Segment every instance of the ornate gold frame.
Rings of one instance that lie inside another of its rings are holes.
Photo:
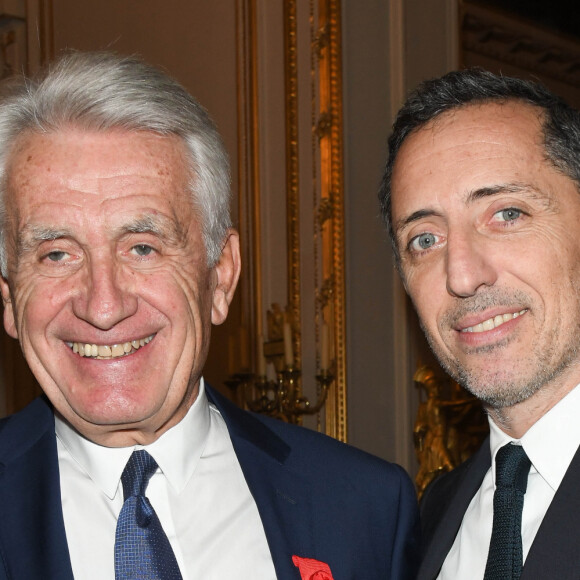
[[[304,314],[304,300],[314,300],[315,326],[313,342],[319,354],[322,344],[322,325],[327,324],[329,331],[333,381],[330,387],[324,413],[324,432],[346,442],[347,434],[344,262],[343,133],[341,67],[340,0],[283,0],[285,136],[287,265],[287,310],[293,326],[292,338],[295,368],[301,368],[303,341],[301,319]],[[239,185],[240,197],[239,213],[243,255],[247,276],[242,287],[242,326],[248,321],[254,370],[262,347],[263,311],[262,235],[260,175],[259,93],[265,81],[260,76],[257,35],[259,0],[237,0],[238,50]],[[307,218],[313,222],[313,242],[301,235],[301,218],[304,219],[304,192],[299,189],[302,156],[309,141],[311,150],[312,214]],[[311,94],[311,135],[300,134],[299,104],[301,91]],[[311,296],[305,294],[301,265],[305,251],[314,257],[314,277]],[[307,45],[310,51],[310,70],[304,75],[304,59],[299,60],[299,48],[302,55]],[[299,31],[304,31],[304,17],[308,18],[311,38],[299,37]],[[310,87],[305,86],[304,78],[309,78]],[[320,369],[320,354],[315,365]],[[317,425],[322,428],[320,416]]]
[[[320,154],[320,200],[317,210],[317,223],[322,236],[322,286],[316,290],[320,308],[325,311],[324,320],[331,320],[331,334],[334,338],[335,384],[328,397],[326,405],[326,432],[342,441],[347,440],[347,396],[346,373],[345,330],[344,228],[343,114],[342,107],[341,15],[340,0],[318,0],[318,31],[315,44],[319,67],[319,114],[313,129],[319,140]]]

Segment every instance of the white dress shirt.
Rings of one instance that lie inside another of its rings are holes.
[[[493,518],[493,496],[495,488],[495,457],[498,450],[510,441],[522,445],[531,463],[522,516],[522,542],[524,562],[547,510],[580,444],[580,387],[577,386],[529,429],[519,441],[507,436],[489,417],[492,466],[486,474],[479,490],[472,500],[465,514],[454,543],[444,563],[439,576],[439,580],[483,579],[491,536]]]
[[[60,418],[56,417],[56,428],[63,514],[74,576],[79,580],[101,580],[114,579],[114,546],[116,522],[123,503],[123,492],[120,480],[125,465],[134,449],[147,449],[160,467],[151,479],[146,491],[172,546],[184,580],[203,579],[275,580],[276,576],[260,516],[241,469],[224,421],[217,409],[207,401],[202,378],[198,396],[185,418],[151,445],[126,448],[109,448],[100,446],[85,439]]]

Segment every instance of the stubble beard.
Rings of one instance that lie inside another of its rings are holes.
[[[576,347],[566,350],[557,365],[553,366],[553,362],[549,356],[541,355],[528,360],[523,366],[528,370],[525,376],[515,376],[507,371],[502,371],[485,373],[473,371],[457,364],[451,365],[444,363],[444,368],[456,381],[477,398],[488,408],[496,410],[508,408],[527,400],[551,383],[557,380],[571,364],[577,353]],[[535,367],[535,371],[530,377],[529,370]]]
[[[455,380],[490,409],[498,410],[511,407],[528,399],[557,379],[577,361],[578,352],[576,337],[580,336],[580,319],[576,323],[575,332],[569,341],[565,342],[565,348],[561,353],[557,353],[557,331],[553,331],[548,341],[534,346],[524,359],[514,360],[513,367],[493,369],[493,353],[508,347],[510,339],[470,350],[468,355],[485,357],[489,357],[489,370],[464,366],[455,358],[448,356],[425,327],[423,329],[429,345],[444,370]],[[490,297],[480,302],[478,309],[487,307],[494,298]],[[561,329],[563,320],[552,328]]]

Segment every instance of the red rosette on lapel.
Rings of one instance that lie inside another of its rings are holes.
[[[292,558],[294,565],[299,568],[302,580],[334,580],[329,566],[325,563],[314,559],[304,558],[294,555]]]

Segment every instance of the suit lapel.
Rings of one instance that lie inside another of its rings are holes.
[[[60,487],[53,413],[46,401],[42,398],[35,401],[20,413],[8,419],[2,432],[3,445],[0,452],[0,550],[7,577],[12,579],[31,578],[45,578],[49,580],[68,580],[73,578],[67,544],[61,505]]]
[[[454,542],[465,513],[470,503],[481,484],[484,476],[491,464],[491,458],[488,437],[478,451],[472,458],[434,484],[433,499],[426,494],[424,502],[430,506],[427,510],[422,504],[422,516],[424,520],[424,533],[425,551],[418,575],[416,580],[431,580],[437,577],[442,565]]]
[[[580,494],[578,490],[578,483],[580,479],[580,449],[575,455],[542,522],[526,560],[522,575],[522,580],[530,580],[536,578],[556,578],[560,580],[568,580],[577,579],[580,573],[580,552],[579,548],[580,528]]]
[[[0,565],[0,578],[19,580],[23,578],[45,578],[49,580],[73,580],[61,504],[59,475],[53,413],[47,402],[41,397],[20,413],[6,420],[2,433],[3,446],[0,450]],[[292,561],[292,556],[314,553],[310,504],[311,498],[308,480],[284,466],[292,449],[263,423],[250,414],[239,409],[208,388],[208,397],[219,409],[227,424],[236,453],[261,517],[272,556],[278,580],[297,580],[300,576]]]
[[[225,420],[239,461],[250,490],[256,502],[264,528],[276,571],[278,580],[297,580],[300,576],[298,570],[292,562],[292,555],[307,555],[315,552],[311,520],[312,514],[310,485],[304,477],[287,468],[286,461],[291,452],[291,448],[262,422],[252,415],[234,406],[214,391],[206,386],[208,397],[217,407]]]
[[[545,516],[526,559],[521,580],[531,580],[537,578],[557,578],[561,580],[577,580],[580,568],[580,551],[577,546],[580,535],[580,495],[578,491],[578,481],[580,481],[580,448],[576,453],[556,494]],[[456,493],[449,496],[450,500],[443,503],[448,507],[444,514],[435,514],[440,523],[429,536],[427,548],[418,576],[418,580],[431,580],[436,578],[445,558],[450,550],[466,510],[473,496],[476,492],[491,462],[488,441],[486,441],[464,473],[460,474],[459,479],[450,480],[450,488],[456,488]]]

